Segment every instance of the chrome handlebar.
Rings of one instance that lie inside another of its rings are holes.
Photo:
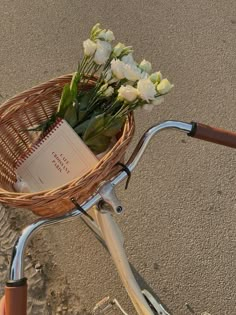
[[[80,216],[82,214],[79,209],[75,209],[66,214],[58,217],[40,219],[24,229],[18,238],[15,244],[10,265],[9,280],[19,280],[23,278],[24,274],[24,252],[27,244],[34,234],[42,228],[57,223],[71,220],[76,217]],[[142,157],[152,137],[159,132],[166,129],[175,129],[189,133],[190,133],[194,125],[178,121],[165,121],[152,127],[143,135],[126,165],[131,173],[135,168]],[[121,172],[103,185],[98,189],[97,193],[90,198],[81,205],[84,211],[88,211],[89,209],[103,200],[111,205],[115,209],[117,213],[120,213],[119,202],[114,193],[113,188],[121,182],[127,177],[127,173],[124,171]]]
[[[152,127],[146,131],[142,138],[141,138],[134,151],[127,163],[130,170],[131,171],[135,170],[134,169],[137,165],[145,151],[151,139],[159,132],[166,129],[175,129],[188,133],[190,133],[193,127],[191,123],[187,123],[178,121],[165,121],[161,123]]]

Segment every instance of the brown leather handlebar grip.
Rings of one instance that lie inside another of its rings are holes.
[[[189,134],[189,136],[199,139],[230,147],[235,148],[236,148],[236,133],[222,129],[213,127],[199,123],[192,122],[193,127],[192,130]]]
[[[27,315],[27,286],[26,279],[23,279],[26,281],[22,281],[20,285],[16,285],[13,283],[8,282],[6,285],[5,290],[5,315]]]

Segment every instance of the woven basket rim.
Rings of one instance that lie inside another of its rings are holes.
[[[60,87],[60,80],[64,82],[67,78],[69,81],[72,77],[74,73],[70,73],[68,74],[62,75],[58,77],[56,77],[47,81],[45,81],[36,85],[31,88],[25,90],[11,97],[7,100],[0,104],[0,123],[4,121],[4,118],[9,115],[15,113],[21,106],[21,105],[15,108],[16,107],[10,107],[17,101],[26,101],[27,99],[35,97],[36,98],[40,97],[40,93],[46,94],[45,91],[48,90],[48,94],[50,92],[50,88],[52,88],[52,84],[57,85]],[[96,78],[97,77],[92,77],[90,81],[95,82]]]
[[[99,160],[99,161],[94,168],[90,170],[85,174],[81,177],[77,177],[70,181],[65,183],[65,184],[58,186],[55,187],[51,189],[41,190],[43,191],[34,192],[30,193],[30,192],[25,193],[21,192],[14,192],[5,190],[1,188],[0,189],[0,196],[2,197],[6,191],[8,195],[11,195],[17,197],[21,197],[23,198],[27,196],[27,199],[31,197],[37,196],[38,197],[41,195],[47,195],[52,193],[58,190],[65,188],[67,188],[69,184],[73,185],[74,182],[78,182],[81,179],[88,176],[89,175],[99,168],[107,158],[107,154],[108,156],[110,152],[110,150]],[[116,143],[115,143],[113,147],[111,149],[112,149],[115,147]]]
[[[25,101],[29,98],[36,98],[40,97],[41,93],[45,93],[45,91],[50,90],[50,87],[58,85],[61,88],[60,81],[70,80],[73,74],[66,74],[37,85],[18,94],[12,97],[3,103],[0,107],[0,123],[3,122],[10,117],[17,111],[22,107],[21,103]],[[19,201],[22,199],[32,200],[36,199],[39,200],[44,197],[56,195],[58,191],[63,190],[65,193],[76,186],[82,180],[84,180],[95,171],[99,169],[107,159],[113,150],[115,150],[118,145],[118,140],[113,146],[99,161],[93,169],[89,170],[86,174],[81,177],[78,177],[60,186],[55,187],[52,189],[47,189],[42,191],[25,193],[21,192],[10,191],[0,188],[0,196],[1,200],[8,199],[18,199]],[[134,118],[132,112],[127,118],[122,131],[122,135],[125,131],[129,119],[131,124],[134,128]],[[13,105],[18,102],[20,102],[19,106],[14,107]]]

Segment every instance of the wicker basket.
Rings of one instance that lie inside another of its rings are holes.
[[[72,75],[66,75],[37,86],[14,97],[4,103],[0,108],[0,144],[1,148],[0,155],[0,202],[7,205],[29,209],[39,216],[54,216],[66,213],[75,207],[70,199],[73,197],[77,199],[80,204],[86,200],[96,189],[96,187],[104,180],[110,178],[121,169],[115,163],[124,159],[125,152],[134,132],[134,122],[133,115],[129,115],[120,136],[116,143],[112,148],[99,162],[97,166],[85,175],[55,189],[33,193],[22,193],[14,192],[13,185],[16,180],[16,175],[14,169],[17,159],[29,149],[32,144],[32,140],[26,130],[31,127],[41,123],[50,117],[55,111],[58,105],[63,87],[67,83],[71,81]],[[89,89],[95,82],[90,80],[86,85],[80,85],[79,89]]]

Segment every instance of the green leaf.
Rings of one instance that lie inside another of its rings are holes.
[[[48,120],[43,122],[37,126],[33,128],[25,129],[24,130],[24,131],[28,130],[26,131],[41,131],[43,133],[52,125],[56,122],[57,116],[56,114],[53,114]]]
[[[93,138],[89,139],[85,141],[86,145],[96,154],[102,153],[103,152],[108,148],[110,144],[111,138],[101,134]]]
[[[77,123],[78,122],[77,115],[76,107],[73,105],[72,105],[68,107],[64,115],[64,119],[69,123],[71,127],[74,127]]]
[[[70,85],[70,89],[72,98],[75,99],[77,95],[78,91],[78,84],[79,80],[80,76],[79,78],[79,73],[77,72],[75,72],[72,78]]]
[[[73,101],[73,97],[71,93],[70,86],[69,84],[66,84],[63,89],[59,105],[57,110],[58,116],[63,117],[67,109],[71,104],[72,106]]]
[[[88,91],[87,91],[80,96],[78,101],[80,105],[80,109],[84,109],[83,110],[87,109],[88,105],[89,102],[91,98],[93,93],[93,89],[92,89]]]
[[[91,97],[91,91],[84,93],[80,95],[79,96],[77,100],[78,102],[78,110],[79,108],[78,115],[79,121],[85,120],[84,119],[87,113],[88,105],[89,101]]]
[[[108,148],[112,138],[120,131],[124,123],[125,119],[124,117],[119,117],[115,119],[110,116],[105,116],[104,113],[92,118],[89,122],[88,126],[83,136],[84,141],[90,148],[94,153],[100,153],[104,151]]]
[[[76,133],[80,136],[84,136],[83,135],[88,127],[89,123],[90,123],[90,119],[87,120],[80,124],[76,127],[74,129]]]
[[[86,117],[87,111],[85,110],[79,110],[79,115],[78,113],[79,121],[79,122],[83,121],[85,117],[88,118]]]
[[[63,118],[65,114],[67,109],[71,106],[76,98],[78,91],[78,83],[80,79],[79,73],[77,71],[73,76],[71,81],[70,84],[65,84],[65,85],[63,89],[59,105],[57,110],[58,116],[62,117]]]
[[[73,104],[75,107],[77,115],[77,120],[79,116],[79,104],[77,99],[76,97]]]
[[[108,136],[112,138],[113,137],[121,130],[123,126],[125,121],[125,117],[116,117],[118,118],[113,118],[111,122],[109,124],[105,129],[103,133],[103,135]],[[105,125],[107,125],[106,121],[107,119],[107,122],[111,120],[111,116],[110,115],[105,118]]]
[[[96,116],[91,119],[87,129],[86,130],[83,137],[83,140],[86,141],[95,136],[103,130],[105,126],[104,124],[105,124],[104,114],[103,114]]]

